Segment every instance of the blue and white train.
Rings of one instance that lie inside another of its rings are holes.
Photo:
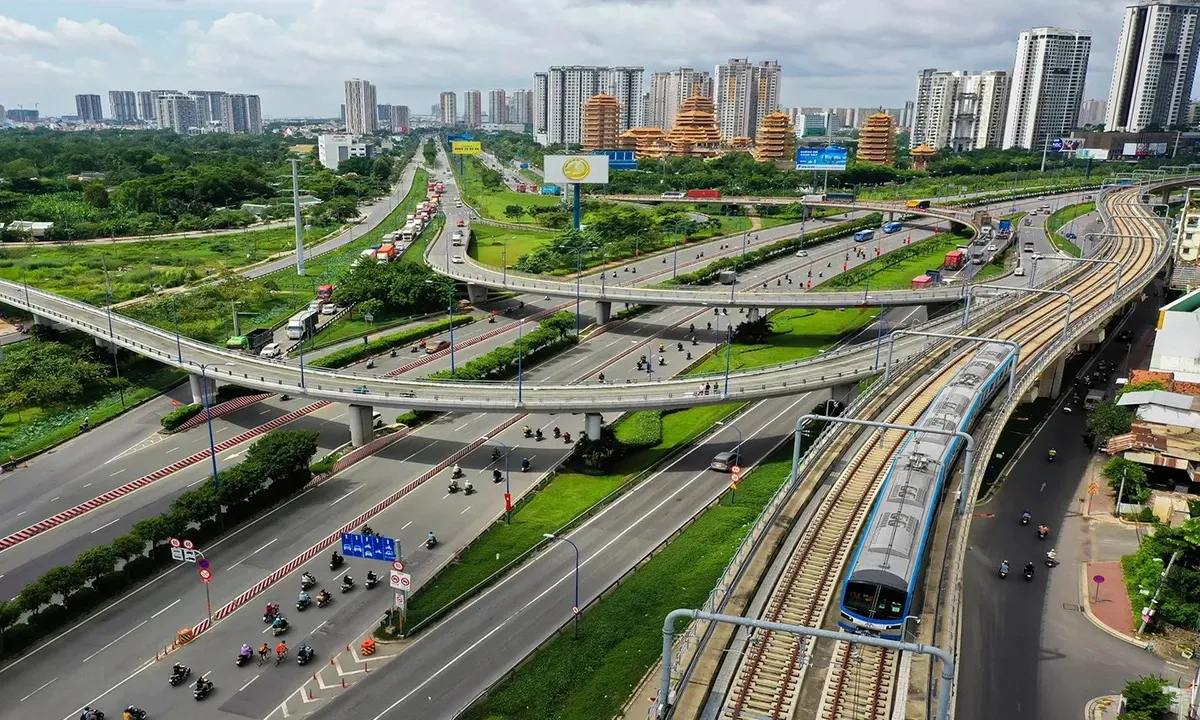
[[[839,627],[856,632],[866,632],[891,639],[902,639],[904,621],[917,594],[921,591],[922,576],[940,498],[963,440],[953,436],[915,432],[908,435],[889,469],[853,555],[841,595]],[[1015,361],[1008,345],[986,343],[940,392],[915,425],[944,430],[968,430],[1007,378],[1008,362]]]

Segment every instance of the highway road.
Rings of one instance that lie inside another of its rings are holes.
[[[1053,718],[1078,717],[1088,699],[1120,691],[1126,680],[1142,674],[1170,675],[1163,661],[1097,629],[1078,609],[1081,597],[1079,564],[1088,551],[1078,537],[1088,523],[1080,514],[1080,485],[1090,454],[1081,439],[1086,423],[1077,401],[1073,415],[1056,412],[1009,469],[1003,485],[988,503],[977,506],[977,512],[995,515],[974,521],[964,573],[964,603],[960,676],[957,706],[958,716],[992,720],[1009,720],[1015,717]],[[1153,297],[1138,304],[1123,326],[1135,330],[1153,327],[1158,305]],[[1122,365],[1127,345],[1110,341],[1093,357]],[[1054,534],[1049,542],[1036,539],[1035,528],[1037,522],[1047,522]],[[1061,565],[1051,570],[1044,565],[1044,553],[1053,546],[1057,550]],[[1032,560],[1038,565],[1033,582],[1026,582],[1020,573],[1024,563]],[[1003,581],[996,575],[1000,561],[1008,559],[1012,574]],[[1034,515],[1030,526],[1019,526],[1019,516],[1028,508]],[[1057,449],[1055,464],[1047,464],[1047,450]]]

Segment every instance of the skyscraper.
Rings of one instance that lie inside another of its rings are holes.
[[[781,69],[777,61],[765,61],[753,66],[746,58],[729,60],[726,64],[716,66],[713,76],[713,87],[715,103],[722,136],[727,140],[736,137],[754,137],[759,123],[766,114],[779,111]]]
[[[533,120],[535,138],[541,145],[578,145],[580,141],[580,121],[583,104],[590,98],[600,93],[606,93],[616,99],[620,107],[618,120],[620,132],[642,124],[644,114],[643,67],[560,66],[551,68],[545,73],[535,73]]]
[[[389,113],[390,129],[394,132],[399,132],[410,126],[410,111],[408,106],[402,105],[391,105]]]
[[[913,147],[924,144],[936,149],[949,147],[957,151],[999,147],[1003,139],[1003,130],[1011,79],[1006,71],[939,71],[927,69],[918,74],[915,110],[912,121],[910,142]]]
[[[1105,124],[1108,131],[1140,132],[1152,124],[1164,130],[1174,125],[1185,123],[1197,62],[1197,33],[1200,20],[1200,0],[1139,0],[1137,4],[1127,6],[1115,59]]]
[[[464,119],[468,128],[477,128],[481,126],[482,122],[481,91],[477,90],[469,90],[464,93]]]
[[[1060,137],[1076,128],[1090,53],[1091,39],[1087,34],[1050,27],[1041,27],[1022,32],[1018,40],[1003,141],[1003,148],[1018,147],[1041,150],[1051,138]]]
[[[202,124],[208,126],[223,127],[225,123],[222,114],[223,99],[226,93],[222,91],[200,91],[192,90],[187,93],[197,100],[197,110]]]
[[[185,135],[190,134],[193,129],[199,129],[201,125],[200,114],[197,104],[197,100],[191,95],[179,93],[167,93],[156,96],[156,115],[159,128],[171,130],[178,134]]]
[[[519,89],[514,91],[507,96],[507,123],[528,125],[533,122],[533,113],[534,95],[533,91],[525,89]]]
[[[647,103],[645,122],[647,126],[656,127],[669,131],[673,125],[680,104],[689,97],[697,93],[704,97],[712,98],[712,76],[707,72],[695,70],[691,68],[681,68],[673,71],[654,73],[649,80],[649,99]]]
[[[103,117],[100,94],[77,94],[75,97],[78,117],[81,121],[96,123],[102,121]]]
[[[134,123],[138,120],[137,103],[137,97],[134,91],[109,91],[110,116],[118,123]]]
[[[440,102],[439,109],[441,123],[447,125],[455,125],[458,123],[457,102],[457,97],[455,92],[451,91],[445,91],[440,94],[439,98]]]
[[[494,89],[489,91],[489,108],[488,115],[490,123],[504,124],[509,122],[509,108],[505,89]]]
[[[354,135],[365,135],[375,133],[378,127],[377,116],[376,87],[366,80],[355,78],[344,82],[345,93],[346,121],[347,133]]]
[[[1106,122],[1107,110],[1107,101],[1098,99],[1090,99],[1084,101],[1081,105],[1078,121],[1079,127],[1085,127],[1089,125],[1098,125]]]
[[[156,122],[157,117],[156,110],[156,97],[153,91],[137,91],[138,119],[147,122]]]
[[[246,134],[262,134],[262,129],[260,100],[258,95],[232,94],[222,94],[220,115],[222,131],[229,133]]]

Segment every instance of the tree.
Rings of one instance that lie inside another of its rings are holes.
[[[1119,389],[1115,399],[1119,399],[1127,393],[1132,392],[1152,391],[1156,390],[1163,391],[1167,390],[1166,384],[1156,378],[1135,383],[1129,383]]]
[[[348,220],[359,216],[359,212],[356,201],[350,198],[343,197],[339,197],[325,201],[321,206],[327,215],[329,217],[340,223],[344,223]]]
[[[1128,681],[1122,692],[1125,699],[1125,714],[1140,714],[1150,720],[1157,720],[1163,717],[1171,710],[1172,702],[1172,696],[1165,692],[1168,686],[1167,681],[1163,678],[1147,675]]]
[[[564,337],[574,331],[576,324],[576,319],[574,314],[568,311],[560,311],[541,321],[540,327],[557,333],[560,337]]]
[[[66,344],[35,339],[27,342],[14,344],[7,348],[0,366],[0,388],[4,388],[5,404],[15,407],[32,407],[53,408],[74,402],[101,389],[106,384],[108,367],[92,360],[87,352]]]
[[[101,545],[86,550],[79,554],[75,561],[75,566],[87,581],[94,581],[97,577],[114,571],[116,560],[115,555],[109,547]]]
[[[1112,437],[1127,433],[1131,430],[1133,417],[1133,413],[1125,407],[1119,406],[1111,402],[1106,402],[1098,405],[1088,412],[1086,422],[1088,432],[1095,437],[1096,441],[1102,444]]]
[[[18,594],[16,601],[23,610],[28,612],[35,613],[39,612],[42,607],[50,602],[54,593],[42,583],[41,579],[33,582],[26,584]]]
[[[373,176],[382,182],[387,182],[391,176],[394,162],[392,158],[387,156],[380,156],[375,158],[371,165],[370,171]]]
[[[135,522],[131,528],[133,536],[149,544],[152,548],[165,541],[171,536],[171,529],[163,516],[157,516]]]
[[[138,557],[143,556],[147,545],[146,540],[131,533],[119,536],[113,540],[110,547],[111,552],[115,559],[125,561],[124,569],[128,575],[129,562]]]
[[[85,186],[83,190],[83,197],[85,201],[94,207],[102,209],[109,207],[109,195],[103,183],[95,182]]]
[[[1121,492],[1122,484],[1124,488],[1122,497],[1117,502],[1136,503],[1145,502],[1150,496],[1151,492],[1147,484],[1147,478],[1143,466],[1138,463],[1128,460],[1122,457],[1114,457],[1105,464],[1102,473],[1108,481],[1109,487],[1116,492]]]
[[[39,583],[52,594],[57,594],[65,598],[83,585],[85,579],[82,573],[73,565],[52,567],[39,578]]]
[[[523,206],[516,204],[509,204],[504,209],[504,215],[511,220],[516,220],[522,217],[525,213],[525,209]]]
[[[434,139],[432,138],[428,138],[423,148],[423,155],[425,162],[425,164],[431,167],[436,164],[438,153]]]
[[[377,317],[383,306],[383,302],[376,298],[370,298],[357,304],[355,308],[364,319],[366,316]]]

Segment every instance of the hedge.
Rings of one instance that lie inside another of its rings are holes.
[[[860,219],[836,225],[809,233],[801,237],[786,238],[734,257],[728,257],[717,260],[694,272],[682,274],[671,280],[665,281],[662,285],[701,285],[710,283],[718,278],[722,271],[747,269],[772,261],[780,256],[799,249],[810,247],[852,234],[860,230],[877,228],[882,220],[882,213],[872,213]]]
[[[426,337],[450,330],[451,324],[448,319],[438,321],[381,337],[374,341],[364,344],[353,345],[307,363],[309,367],[340,368],[367,357],[373,356]],[[475,322],[476,318],[470,315],[459,315],[454,318],[453,326],[457,327]]]
[[[222,521],[226,531],[301,491],[313,477],[308,465],[317,451],[317,432],[277,430],[264,436],[247,450],[244,461],[221,472],[219,490],[211,482],[177,496],[166,513],[134,522],[129,533],[116,538],[109,544],[86,549],[71,564],[48,569],[39,579],[26,585],[13,600],[0,603],[0,656],[17,653],[52,634],[105,601],[109,600],[172,563],[167,541],[170,536],[185,536],[201,545],[221,534]]]
[[[519,358],[523,363],[531,364],[578,342],[578,337],[570,334],[576,323],[575,315],[568,311],[560,311],[542,321],[538,328],[526,334],[519,340],[510,345],[499,347],[457,368],[453,374],[448,369],[429,374],[430,379],[451,379],[465,381],[479,381],[504,379],[516,372]]]
[[[182,405],[169,412],[159,420],[163,428],[169,431],[177,429],[181,425],[188,420],[194,417],[203,411],[204,407],[202,403],[194,403],[186,405]]]

